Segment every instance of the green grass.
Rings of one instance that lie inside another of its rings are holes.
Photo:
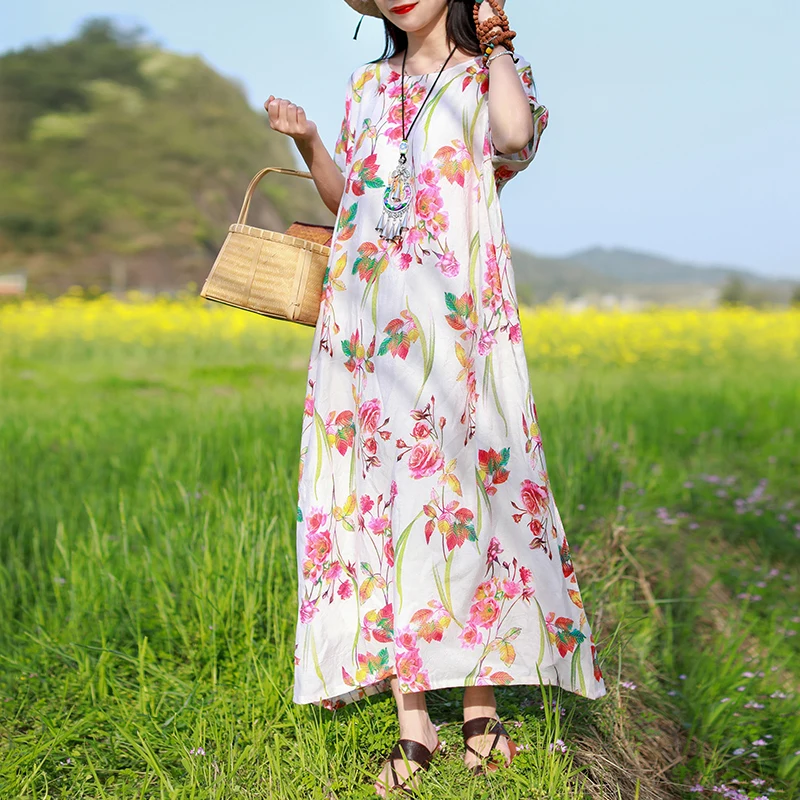
[[[370,798],[373,777],[397,736],[392,698],[382,694],[333,713],[291,702],[295,596],[295,494],[308,342],[302,339],[263,358],[234,343],[164,355],[155,348],[64,343],[0,365],[0,798]],[[544,686],[498,689],[499,712],[525,747],[510,770],[475,781],[461,765],[460,689],[431,692],[429,706],[446,744],[445,755],[425,777],[422,798],[636,798],[722,797],[713,785],[749,787],[746,797],[796,798],[800,782],[800,703],[798,699],[798,561],[798,367],[751,364],[742,367],[671,372],[640,367],[601,372],[569,370],[531,373],[551,480],[571,545],[609,692],[594,702]],[[736,498],[751,498],[738,514]],[[567,752],[548,748],[560,738]],[[708,791],[687,792],[697,781]]]

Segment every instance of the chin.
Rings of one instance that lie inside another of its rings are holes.
[[[384,16],[396,26],[407,33],[413,33],[429,26],[446,8],[446,4],[437,0],[433,3],[429,0],[400,0],[390,3],[388,8],[380,8]],[[400,14],[390,12],[392,8],[402,8],[408,6],[414,7],[406,13]]]

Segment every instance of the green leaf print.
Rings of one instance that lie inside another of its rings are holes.
[[[453,617],[452,606],[447,593],[445,591],[443,582],[435,565],[434,565],[432,570],[438,593],[442,604],[451,616]],[[450,557],[453,554],[452,551],[448,557],[448,562],[450,561]]]
[[[430,328],[431,341],[429,343],[424,333],[420,320],[409,308],[409,312],[417,329],[423,354],[423,379],[414,402],[415,407],[418,403],[423,389],[430,375],[432,370],[435,350],[434,346],[435,330],[435,324],[432,320]],[[408,309],[408,300],[406,297],[406,305]]]
[[[426,116],[424,124],[425,136],[423,146],[427,147],[429,128],[433,112],[448,88],[454,81],[460,79],[456,77],[444,84],[429,104],[425,112],[425,116]]]
[[[490,375],[492,391],[498,413],[503,420],[505,427],[505,435],[507,436],[509,432],[508,422],[503,411],[502,404],[497,389],[493,366],[493,357],[494,353],[490,352],[486,358],[486,362],[484,378],[484,387],[486,382],[486,375]]]
[[[323,686],[325,693],[329,695],[329,693],[319,662],[313,630],[311,630],[310,633],[311,641],[312,655],[315,671]]]
[[[323,447],[326,449],[330,459],[330,445],[328,440],[324,422],[319,414],[315,409],[314,416],[316,437],[317,453],[317,461],[315,473],[314,488],[314,496],[318,499],[317,489],[320,475],[321,475],[323,455]]]
[[[456,551],[451,551],[448,556],[446,561],[444,581],[444,586],[447,600],[446,607],[454,621],[461,627],[463,628],[463,624],[458,621],[453,614],[453,610],[451,592],[451,583],[450,579],[451,569],[455,554]],[[443,605],[445,604],[443,600]]]
[[[480,247],[480,241],[479,232],[476,232],[470,243],[469,286],[470,284],[470,289],[474,296],[480,296],[477,290],[476,275],[476,270]]]
[[[402,582],[401,577],[403,557],[410,533],[415,523],[424,512],[422,508],[401,533],[397,540],[395,547],[395,574],[396,586],[398,597],[398,613],[402,605]]]
[[[580,656],[581,644],[579,643],[574,649],[571,665],[571,677],[572,685],[575,686],[575,678],[577,673],[582,694],[586,695],[586,686]]]
[[[540,604],[535,596],[534,598],[539,614],[540,630],[541,644],[537,665],[542,663],[544,658],[546,644],[549,639],[549,634],[547,628],[544,614]]]

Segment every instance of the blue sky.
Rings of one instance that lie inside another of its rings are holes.
[[[510,242],[542,255],[564,255],[592,246],[631,248],[695,263],[737,265],[767,274],[800,277],[800,136],[800,93],[795,85],[800,74],[800,4],[795,0],[676,0],[660,4],[631,0],[539,2],[508,0],[506,8],[517,34],[516,47],[532,64],[540,101],[550,109],[550,122],[534,164],[504,191],[503,208]],[[201,54],[213,67],[242,84],[256,107],[272,92],[304,106],[331,147],[341,120],[344,87],[351,70],[382,51],[382,26],[378,20],[365,19],[357,42],[351,39],[359,16],[340,0],[190,2],[182,0],[31,0],[3,5],[0,50],[70,36],[88,15],[107,15],[146,26],[155,40],[178,52]]]

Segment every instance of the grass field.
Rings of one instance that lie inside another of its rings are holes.
[[[67,300],[0,307],[0,798],[311,798],[322,800],[372,797],[372,778],[397,735],[392,698],[382,694],[333,713],[291,703],[295,594],[294,540],[297,460],[311,330],[199,302]],[[665,312],[567,315],[555,307],[525,311],[523,332],[552,483],[572,549],[609,693],[595,702],[547,687],[498,688],[499,710],[524,748],[510,769],[480,780],[469,778],[461,762],[460,689],[432,692],[429,704],[447,749],[422,783],[421,798],[800,798],[800,496],[800,430],[800,311]]]

